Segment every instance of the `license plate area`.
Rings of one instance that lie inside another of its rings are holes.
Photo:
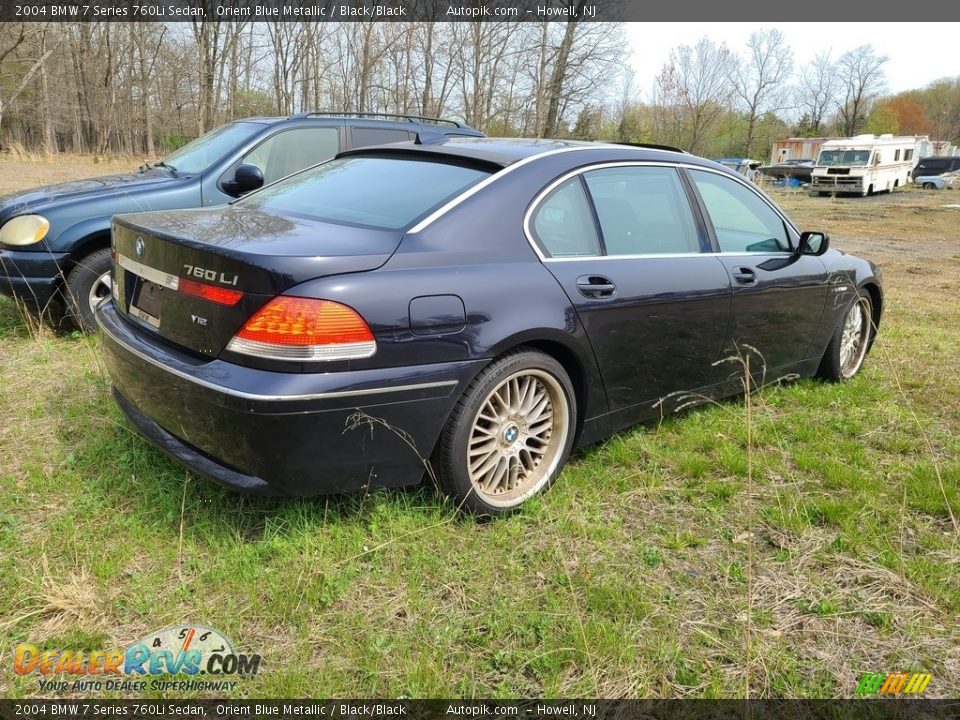
[[[117,264],[125,272],[115,274],[122,276],[122,281],[114,284],[118,292],[127,302],[127,310],[128,314],[158,329],[159,328],[164,295],[172,291],[174,292],[178,289],[179,277],[148,266],[118,253]]]
[[[154,282],[141,278],[135,290],[134,297],[130,307],[130,314],[158,329],[159,328],[161,315],[162,302],[165,291],[164,287]]]

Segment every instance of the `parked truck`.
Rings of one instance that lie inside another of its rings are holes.
[[[918,148],[926,138],[911,136],[896,136],[888,135],[864,135],[827,141],[823,144],[811,176],[811,192],[824,196],[828,194],[852,194],[864,196],[880,192],[889,192],[896,188],[910,183],[912,171],[919,157]]]

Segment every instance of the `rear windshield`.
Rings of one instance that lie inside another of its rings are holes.
[[[337,159],[314,167],[269,186],[237,203],[277,213],[290,214],[334,223],[391,230],[403,229],[467,188],[490,175],[489,171],[443,162],[420,159],[363,156]]]

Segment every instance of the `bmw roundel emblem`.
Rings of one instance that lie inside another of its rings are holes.
[[[142,258],[144,251],[144,246],[145,246],[143,238],[141,236],[137,236],[135,243],[135,250],[138,258]]]

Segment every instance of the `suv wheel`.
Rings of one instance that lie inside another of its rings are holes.
[[[81,258],[67,276],[66,285],[66,292],[70,318],[75,327],[85,332],[93,332],[96,328],[94,312],[98,305],[110,296],[112,290],[111,253],[109,249],[100,249]]]

